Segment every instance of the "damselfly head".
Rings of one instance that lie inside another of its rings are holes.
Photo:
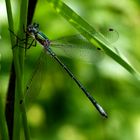
[[[39,24],[35,23],[32,24],[27,27],[27,32],[30,34],[34,35],[38,33],[39,31]]]

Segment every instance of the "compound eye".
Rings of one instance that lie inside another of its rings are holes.
[[[39,28],[39,24],[37,23],[33,23],[34,28]]]

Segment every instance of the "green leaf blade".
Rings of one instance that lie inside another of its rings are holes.
[[[129,64],[122,58],[117,54],[110,49],[111,47],[109,42],[98,32],[82,18],[70,8],[64,3],[62,1],[58,0],[47,0],[52,6],[56,11],[56,12],[64,17],[73,27],[79,31],[81,35],[82,35],[98,49],[100,48],[101,49],[109,56],[113,59],[123,67],[129,72],[139,81],[140,77],[138,72]]]

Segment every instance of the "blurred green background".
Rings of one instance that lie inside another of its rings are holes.
[[[34,87],[42,86],[40,93],[37,96],[35,90],[31,90],[30,100],[33,102],[29,105],[27,114],[32,140],[113,140],[139,140],[140,138],[140,93],[139,83],[137,83],[129,73],[113,60],[105,55],[103,52],[96,52],[90,59],[92,60],[85,61],[78,59],[73,59],[66,57],[65,50],[64,51],[64,55],[60,53],[59,56],[63,61],[77,77],[94,97],[95,97],[108,113],[108,119],[102,118],[82,92],[65,72],[50,58],[46,56],[46,64],[44,68],[40,67],[43,71],[45,80],[43,84],[41,83],[40,79],[36,79],[36,84]],[[118,2],[111,0],[66,0],[64,2],[81,16],[91,25],[95,28],[100,30],[101,29],[112,28],[116,30],[119,35],[118,39],[112,43],[112,46],[118,49],[121,56],[129,62],[139,71],[140,49],[139,50],[140,23],[139,0],[123,0]],[[35,12],[33,21],[40,23],[41,30],[51,39],[55,39],[67,35],[77,34],[76,30],[63,18],[55,13],[55,12],[45,0],[39,0]],[[4,1],[0,0],[0,97],[4,101],[8,85],[12,54],[9,35],[6,9]],[[32,48],[27,51],[25,62],[25,86],[35,67],[36,61],[39,56],[41,49],[39,45],[36,48]],[[19,9],[19,3],[13,0],[11,0],[15,27],[16,31],[18,29]],[[21,132],[21,137],[23,137],[23,132]]]

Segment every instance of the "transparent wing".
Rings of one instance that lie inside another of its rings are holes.
[[[54,51],[59,55],[61,55],[67,57],[79,59],[90,63],[94,63],[96,61],[101,59],[102,57],[100,56],[102,56],[100,51],[96,49],[97,48],[83,37],[80,35],[71,35],[73,36],[68,36],[57,39],[58,40],[51,41],[51,46],[53,50]]]
[[[51,41],[51,46],[55,52],[59,55],[62,55],[62,53],[65,57],[78,58],[78,59],[86,61],[90,63],[96,63],[102,59],[103,53],[96,49],[96,47],[94,46],[88,41],[83,37],[80,35],[71,35],[73,36],[68,36],[60,38],[56,39],[58,40]],[[37,63],[32,75],[28,83],[25,91],[25,95],[27,102],[31,102],[32,100],[36,98],[36,97],[39,93],[41,89],[43,81],[45,81],[45,77],[44,73],[46,69],[45,67],[46,65],[46,60],[47,62],[46,56],[47,56],[44,50],[43,50],[40,55],[39,60],[38,58]]]
[[[111,45],[113,49],[114,47],[114,51],[119,55],[120,55],[120,53],[118,49],[119,48],[115,48],[117,47],[112,45],[119,39],[119,32],[118,34],[117,30],[114,30],[116,29],[109,27],[111,28],[103,28],[101,31],[101,32],[103,35],[107,40],[110,44],[110,47]]]
[[[54,49],[58,55],[62,55],[66,57],[75,58],[77,58],[85,61],[90,63],[94,63],[100,60],[102,60],[103,56],[103,53],[96,49],[97,48],[86,39],[82,36],[78,34],[77,35],[73,35],[59,38],[57,40],[51,41],[51,45]],[[106,27],[108,28],[104,28],[100,29],[101,35],[102,33],[102,38],[99,38],[103,41],[107,41],[111,47],[113,43],[117,41],[119,37],[119,33],[113,28],[109,27],[111,28]],[[118,53],[118,49],[113,46],[114,50]],[[58,48],[60,49],[55,49]]]
[[[67,48],[65,47],[69,48],[74,49],[72,48],[87,49],[93,49],[96,47],[94,46],[88,41],[83,37],[81,35],[77,34],[78,35],[73,35],[59,38],[56,40],[51,41],[51,46],[55,47],[59,47],[63,48],[61,47]]]
[[[51,42],[51,46],[56,48],[60,53],[60,51],[67,56],[68,56],[69,53],[69,57],[74,57],[82,59],[87,61],[87,58],[90,59],[88,58],[92,59],[90,58],[94,56],[98,56],[94,54],[97,53],[97,49],[91,44],[82,37],[78,35],[73,35],[75,36],[70,36],[62,38],[56,40]],[[28,82],[25,91],[25,97],[24,99],[26,100],[27,104],[29,103],[36,98],[36,97],[40,92],[42,85],[42,84],[45,80],[46,79],[45,74],[44,74],[46,70],[47,56],[46,52],[43,49],[40,55],[35,64],[34,70],[33,71],[31,77]],[[94,61],[96,60],[94,59],[93,59]],[[92,61],[90,60],[89,60],[90,62]],[[85,48],[86,46],[86,50]],[[95,57],[97,58],[99,57]]]
[[[30,79],[27,84],[25,91],[25,99],[28,105],[28,103],[29,103],[36,98],[36,97],[40,92],[42,86],[41,82],[42,83],[44,82],[46,77],[45,76],[44,71],[45,73],[46,67],[45,69],[47,59],[46,58],[46,54],[44,50],[43,50],[40,55],[36,63],[36,65],[34,69]]]
[[[106,38],[104,39],[108,39],[106,40],[111,44],[115,43],[119,38],[119,33],[117,32],[118,31],[113,28],[109,27],[108,28],[104,28],[100,29],[101,34]]]

